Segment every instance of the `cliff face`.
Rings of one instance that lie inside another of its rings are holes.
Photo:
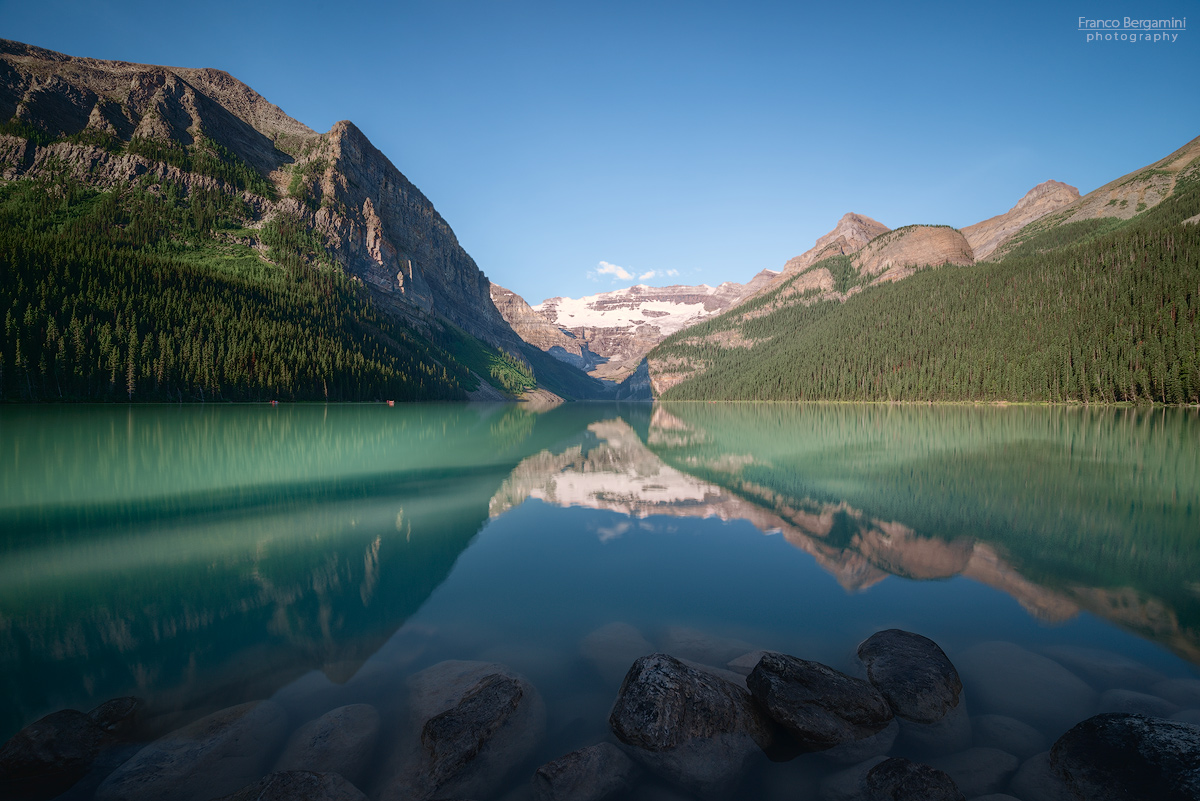
[[[856,254],[854,263],[862,277],[870,276],[872,283],[900,280],[912,274],[917,267],[927,265],[971,265],[974,261],[972,250],[963,234],[957,230],[946,226],[914,225],[892,231],[873,240]]]
[[[185,186],[218,185],[217,179],[172,165],[170,159],[156,158],[147,141],[181,153],[200,142],[215,143],[269,179],[276,192],[248,191],[243,194],[255,217],[247,226],[255,227],[281,213],[294,215],[319,234],[332,257],[368,286],[382,306],[422,327],[446,319],[488,343],[519,356],[520,340],[500,315],[490,297],[490,284],[432,204],[351,122],[339,122],[327,134],[317,134],[226,73],[217,70],[175,68],[73,57],[0,39],[0,121],[34,136],[0,136],[0,175],[9,180],[64,166],[81,182],[104,188],[126,184],[144,175],[174,181]]]
[[[491,284],[491,297],[493,302],[500,313],[518,335],[529,344],[587,372],[606,360],[590,351],[588,343],[559,327],[546,315],[533,309],[517,294],[496,284]]]

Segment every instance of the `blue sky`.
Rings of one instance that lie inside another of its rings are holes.
[[[554,295],[578,296],[629,285],[649,272],[648,284],[741,282],[806,250],[848,210],[867,214],[892,227],[919,222],[964,226],[1007,210],[1032,186],[1051,177],[1089,190],[1165,155],[1200,134],[1200,30],[1184,31],[1174,43],[1086,42],[1076,18],[1184,17],[1199,7],[1187,0],[1161,2],[833,3],[459,0],[319,3],[209,2],[189,5],[137,0],[0,0],[0,35],[79,56],[225,69],[317,131],[349,118],[431,199],[488,277],[535,303]]]

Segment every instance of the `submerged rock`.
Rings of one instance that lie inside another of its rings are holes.
[[[417,801],[422,798],[490,798],[538,748],[545,733],[546,708],[536,688],[520,675],[499,664],[463,661],[445,661],[424,670],[409,678],[411,718],[388,765],[380,796],[384,801]]]
[[[944,772],[928,765],[912,762],[905,759],[893,757],[878,764],[867,773],[864,784],[867,799],[871,801],[967,801],[951,777]]]
[[[1152,686],[1150,690],[1153,694],[1186,708],[1200,707],[1200,680],[1194,679],[1168,679]]]
[[[357,782],[374,751],[380,728],[380,716],[375,708],[366,704],[356,704],[337,708],[305,724],[294,732],[274,767],[275,772],[308,771],[315,774],[336,773],[351,782]]]
[[[843,743],[820,752],[823,758],[841,764],[855,764],[877,756],[883,756],[889,753],[894,745],[900,730],[900,724],[894,718],[885,728],[876,734],[857,740]]]
[[[618,748],[610,743],[601,743],[572,752],[542,766],[535,773],[533,780],[535,795],[542,801],[598,801],[629,790],[640,771],[636,764]]]
[[[1115,689],[1106,691],[1100,696],[1099,709],[1103,712],[1139,714],[1158,717],[1169,717],[1180,710],[1179,706],[1159,697],[1129,690]]]
[[[658,651],[669,654],[678,658],[724,668],[730,660],[755,649],[751,644],[741,640],[722,637],[700,630],[678,626],[670,626],[663,631],[658,641]]]
[[[1049,751],[1043,751],[1024,761],[1010,782],[1009,789],[1023,801],[1078,801],[1061,776],[1051,768]]]
[[[580,643],[580,653],[597,671],[606,684],[613,686],[619,685],[633,661],[654,651],[653,647],[634,626],[623,622],[611,622],[589,633]]]
[[[972,741],[972,723],[965,701],[960,699],[960,703],[941,719],[934,723],[927,724],[900,719],[900,743],[905,748],[919,753],[923,756],[945,755],[959,752],[970,746]]]
[[[88,773],[100,752],[112,739],[108,732],[86,713],[69,709],[52,713],[25,727],[0,748],[0,788],[15,798],[50,798],[65,791]]]
[[[1195,801],[1200,798],[1200,726],[1175,721],[1130,714],[1108,713],[1092,717],[1075,726],[1056,742],[1050,751],[1050,764],[1077,796],[1092,801],[1139,798],[1160,801]]]
[[[873,768],[888,758],[880,756],[867,760],[860,764],[826,777],[820,784],[819,791],[819,798],[823,801],[862,801],[866,796],[866,777]]]
[[[1072,645],[1053,645],[1040,649],[1043,654],[1060,663],[1085,680],[1098,690],[1121,688],[1127,689],[1148,687],[1164,678],[1160,673],[1128,657],[1108,650]]]
[[[262,776],[287,732],[287,716],[279,705],[269,700],[246,703],[213,713],[151,743],[114,771],[96,790],[96,801],[204,801],[231,794]]]
[[[1093,713],[1097,698],[1095,691],[1081,679],[1058,663],[1009,642],[986,642],[968,649],[957,657],[957,665],[973,704],[982,710],[1012,717],[1054,734],[1062,732]]]
[[[975,717],[972,721],[974,741],[977,746],[996,748],[1014,755],[1021,759],[1026,759],[1047,749],[1049,744],[1045,736],[1029,725],[1007,716],[989,714]]]
[[[645,767],[664,778],[702,796],[720,796],[729,793],[741,776],[747,759],[773,742],[773,726],[745,690],[715,675],[690,667],[670,655],[654,654],[636,659],[625,678],[609,718],[611,729],[633,757]]]
[[[754,697],[774,720],[783,726],[802,747],[817,750],[872,736],[885,728],[893,718],[893,712],[881,694],[868,682],[850,677],[825,665],[782,654],[769,653],[764,655],[746,680]]]
[[[748,676],[764,655],[768,653],[778,653],[764,650],[753,650],[729,661],[726,666],[728,670],[744,676]]]
[[[292,770],[272,773],[226,797],[221,801],[366,801],[366,796],[347,779],[335,772],[324,773],[300,770]]]
[[[884,697],[898,717],[920,723],[936,723],[958,704],[962,686],[957,670],[935,642],[921,635],[898,629],[890,629],[874,634],[860,645],[857,652],[866,669],[868,679]]]
[[[971,797],[996,792],[1005,787],[1020,765],[1020,761],[1016,756],[995,748],[975,747],[959,753],[929,760],[929,764],[950,776],[958,787],[966,796]]]

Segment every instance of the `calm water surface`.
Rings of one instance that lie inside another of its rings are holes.
[[[982,642],[1006,639],[1034,652],[1062,644],[1104,649],[1137,661],[1164,678],[1196,678],[1200,655],[1200,423],[1196,411],[867,406],[575,404],[544,410],[515,406],[4,407],[0,418],[0,741],[47,712],[131,694],[146,699],[147,731],[165,731],[216,709],[260,697],[280,700],[298,724],[343,703],[366,701],[387,709],[405,676],[446,658],[500,661],[527,675],[544,695],[550,720],[539,763],[608,737],[606,719],[623,672],[597,658],[588,634],[618,621],[655,648],[717,665],[755,648],[773,648],[848,670],[857,643],[879,629],[900,626],[933,637],[953,659]],[[759,790],[780,784],[764,765]]]

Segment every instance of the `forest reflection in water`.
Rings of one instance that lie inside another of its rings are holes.
[[[823,654],[845,651],[872,617],[937,629],[928,599],[902,603],[878,586],[891,575],[915,583],[961,577],[1004,591],[1032,615],[1026,632],[1091,615],[1161,644],[1191,663],[1200,662],[1200,547],[1200,431],[1193,411],[683,404],[670,406],[577,404],[538,410],[523,406],[65,407],[0,409],[0,549],[0,660],[7,734],[48,711],[129,693],[145,697],[162,730],[205,711],[313,682],[348,682],[386,643],[437,630],[405,670],[434,659],[540,653],[540,665],[523,666],[566,696],[580,640],[596,627],[622,618],[651,633],[678,626],[769,639],[784,628],[828,628]],[[836,580],[837,592],[804,574],[826,623],[778,613],[789,586],[778,549],[746,538],[748,528],[781,537]],[[935,590],[980,615],[980,598],[953,582]],[[682,563],[706,577],[703,598],[671,575]],[[1157,667],[1179,672],[1164,653]]]

